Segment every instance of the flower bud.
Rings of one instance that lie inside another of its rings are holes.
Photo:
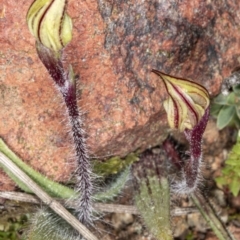
[[[184,79],[177,78],[172,76],[168,75],[156,70],[151,70],[156,74],[163,80],[168,94],[168,98],[164,102],[164,107],[167,113],[168,122],[171,128],[180,130],[181,132],[187,129],[191,130],[199,123],[205,113],[206,110],[209,106],[210,101],[208,91],[202,86],[194,82]]]
[[[31,6],[28,12],[27,17],[27,21],[29,29],[32,34],[41,44],[55,52],[57,52],[63,48],[66,44],[70,42],[72,38],[72,21],[70,17],[65,13],[66,0],[36,0]]]

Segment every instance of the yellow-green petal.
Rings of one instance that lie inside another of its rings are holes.
[[[168,122],[170,127],[183,131],[186,129],[193,129],[200,121],[205,113],[205,111],[209,106],[210,101],[208,91],[202,86],[198,84],[188,80],[174,77],[155,70],[152,71],[159,76],[164,82],[166,88],[169,95],[168,99],[164,103],[164,107],[167,113]]]
[[[27,17],[27,21],[29,29],[33,36],[42,44],[46,47],[56,52],[62,49],[66,44],[70,42],[72,38],[72,23],[71,19],[65,12],[66,0],[36,0],[31,6],[28,12]]]

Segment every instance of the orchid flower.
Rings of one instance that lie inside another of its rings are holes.
[[[65,11],[66,1],[64,0],[36,0],[31,6],[28,12],[27,17],[27,21],[29,29],[32,34],[41,44],[50,49],[56,52],[62,49],[66,44],[70,42],[72,38],[72,21]]]
[[[208,91],[202,86],[189,80],[174,77],[156,70],[151,70],[162,79],[166,88],[169,97],[164,102],[164,108],[167,113],[167,117],[170,128],[179,130],[180,132],[184,132],[185,136],[189,143],[190,147],[190,157],[183,165],[184,181],[179,184],[178,185],[176,190],[180,192],[190,192],[195,190],[200,176],[200,170],[202,158],[202,150],[201,146],[202,140],[202,136],[205,130],[209,117],[209,105],[210,101]]]
[[[29,29],[32,34],[36,39],[36,46],[39,57],[57,86],[62,95],[66,105],[69,117],[70,124],[72,128],[72,137],[75,147],[75,152],[77,165],[76,173],[77,177],[76,191],[80,193],[78,201],[78,209],[77,209],[79,220],[83,222],[90,222],[92,213],[92,189],[91,166],[85,142],[84,132],[82,126],[81,115],[77,105],[76,88],[75,82],[76,78],[71,65],[69,67],[69,71],[64,69],[61,55],[63,48],[72,40],[72,23],[71,19],[66,12],[66,0],[35,0],[29,10],[27,16],[27,21]]]

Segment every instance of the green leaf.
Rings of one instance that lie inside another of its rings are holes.
[[[222,107],[223,106],[218,104],[212,103],[210,106],[210,113],[213,117],[217,118],[218,115]]]
[[[40,207],[37,212],[32,215],[29,228],[26,232],[26,239],[29,240],[47,240],[45,239],[54,240],[80,240],[84,239],[71,227],[71,225],[62,218],[55,213],[50,210],[52,209]]]
[[[231,191],[235,197],[239,195],[238,194],[240,189],[239,179],[240,180],[238,177],[234,177],[232,181],[229,186]]]
[[[237,102],[235,105],[236,113],[239,119],[240,119],[240,103]]]
[[[230,94],[226,96],[222,94],[220,94],[216,97],[213,99],[213,103],[219,105],[235,105],[235,99],[236,97],[234,92],[231,92]]]
[[[225,167],[222,170],[222,176],[215,178],[216,183],[220,185],[220,186],[224,185],[228,186],[228,187],[235,197],[236,196],[237,196],[240,190],[240,131],[239,129],[238,134],[237,141],[229,155],[228,158],[225,163]]]
[[[94,163],[94,173],[95,173],[104,177],[108,176],[109,175],[116,174],[122,171],[125,167],[130,166],[133,162],[138,161],[138,157],[136,153],[131,153],[128,155],[123,159],[117,156],[113,157],[109,159],[104,162],[96,161]]]
[[[223,95],[224,94],[220,94],[214,98],[213,101],[215,104],[222,105],[226,105],[227,103],[227,96]]]
[[[232,166],[226,165],[228,166],[226,166],[222,169],[222,173],[225,175],[230,175],[232,171]]]
[[[233,146],[231,153],[231,158],[240,158],[240,143],[237,143],[237,144]]]
[[[237,86],[233,86],[233,92],[234,92],[236,96],[240,97],[240,85],[235,85]]]
[[[230,93],[227,97],[227,105],[235,105],[235,99],[236,97],[233,91],[232,93]]]
[[[97,201],[106,201],[111,200],[119,194],[120,194],[124,187],[127,181],[129,180],[131,171],[130,168],[130,166],[127,166],[123,171],[116,176],[116,179],[107,186],[106,189],[100,189],[102,190],[94,195],[94,199]]]
[[[217,184],[223,186],[221,185],[226,185],[227,183],[227,181],[225,177],[219,177],[215,178],[215,180]]]
[[[217,120],[217,126],[220,130],[222,129],[231,123],[233,119],[235,112],[235,107],[233,106],[223,106],[219,113]]]
[[[32,168],[28,165],[13,152],[8,147],[2,139],[0,137],[0,151],[4,154],[15,164],[22,170],[34,181],[47,192],[50,196],[62,198],[70,198],[76,195],[76,194],[73,189],[71,189],[65,186],[51,180],[37,171]],[[31,194],[31,191],[27,188],[25,184],[20,181],[17,176],[16,176],[6,169],[4,167],[4,169],[9,176],[10,177],[14,180],[23,191],[30,192]]]
[[[227,159],[225,163],[232,166],[240,166],[240,159],[228,159],[228,161]]]
[[[154,173],[151,173],[152,176],[148,176],[147,179],[143,179],[139,180],[139,184],[137,193],[135,195],[135,202],[138,209],[146,225],[150,231],[157,239],[172,240],[173,238],[171,233],[170,214],[170,206],[169,202],[170,196],[169,188],[168,179],[164,178],[159,179],[157,176],[154,176]]]
[[[233,118],[233,122],[236,128],[239,129],[240,129],[240,119],[238,115],[237,114],[236,110],[235,108],[235,113]]]

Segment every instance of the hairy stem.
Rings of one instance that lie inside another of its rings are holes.
[[[184,167],[184,171],[186,183],[186,186],[188,190],[188,192],[192,192],[196,189],[198,182],[198,178],[201,177],[201,169],[200,167],[202,159],[202,137],[206,127],[209,117],[209,107],[208,107],[199,123],[191,130],[186,129],[184,132],[187,140],[188,140],[190,147],[190,158],[186,163]]]
[[[80,210],[78,217],[81,222],[87,222],[91,219],[92,207],[91,199],[92,191],[93,185],[92,187],[91,174],[91,168],[89,159],[85,142],[84,134],[82,128],[82,124],[79,113],[77,105],[76,93],[75,84],[70,84],[65,94],[63,91],[63,96],[67,107],[70,121],[72,128],[73,138],[75,146],[76,155],[78,166],[76,173],[77,173],[77,191],[81,193],[80,201],[78,206]]]
[[[84,134],[82,127],[82,123],[80,114],[78,109],[77,102],[76,91],[75,78],[71,65],[68,72],[64,70],[62,62],[61,57],[56,57],[56,54],[42,45],[41,43],[37,43],[37,49],[39,57],[47,69],[54,81],[62,95],[68,111],[69,119],[71,125],[72,135],[75,147],[75,152],[77,161],[77,171],[76,169],[77,179],[76,190],[80,193],[78,210],[78,217],[81,222],[91,222],[92,208],[92,190],[91,167],[85,143],[85,139]]]

